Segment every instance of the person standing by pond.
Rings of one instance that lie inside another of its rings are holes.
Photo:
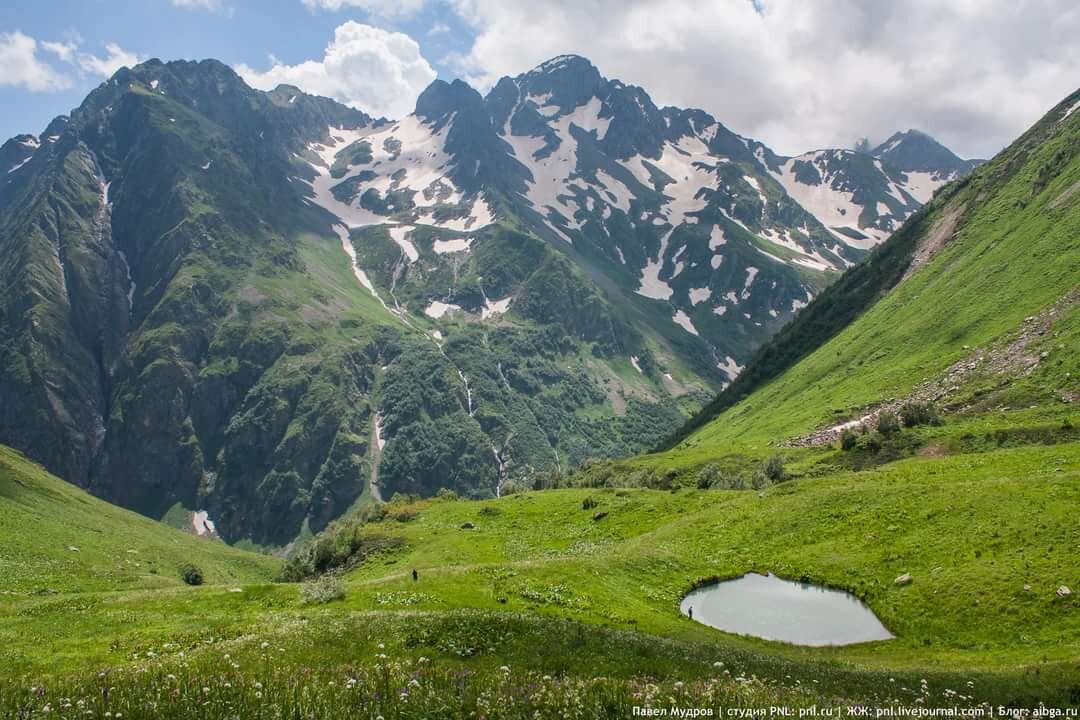
[[[687,615],[688,613],[688,618],[692,620],[693,618],[693,608],[692,606],[688,606]],[[415,576],[415,572],[414,570],[414,574]]]
[[[412,569],[412,577],[414,581],[418,581],[418,573],[416,569]]]

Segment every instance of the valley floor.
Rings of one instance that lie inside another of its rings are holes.
[[[70,549],[45,562],[30,551],[36,540],[24,535],[21,551],[4,544],[5,567],[35,566],[35,575],[8,574],[0,601],[0,710],[25,718],[63,709],[61,716],[188,717],[258,716],[274,707],[282,716],[369,717],[630,717],[635,705],[699,707],[841,704],[948,706],[981,704],[1075,706],[1080,700],[1080,615],[1074,595],[1058,593],[1079,581],[1080,445],[1068,433],[1033,443],[935,444],[938,450],[858,471],[836,469],[837,449],[792,449],[787,457],[795,479],[758,490],[698,490],[692,474],[671,477],[671,489],[601,487],[525,492],[482,503],[447,499],[390,502],[383,518],[338,529],[380,548],[344,575],[344,598],[306,605],[296,583],[271,583],[269,562],[202,539],[202,563],[214,568],[205,587],[184,587],[161,560],[160,574],[115,574],[108,563],[126,564],[134,547],[102,548],[97,565],[86,567]],[[896,639],[844,647],[802,648],[726,634],[693,622],[678,613],[679,598],[706,579],[733,577],[755,570],[850,590],[867,602]],[[0,500],[8,521],[29,526],[28,476],[9,457]],[[904,572],[913,576],[911,585],[894,584]]]

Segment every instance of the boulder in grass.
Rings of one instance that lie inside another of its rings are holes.
[[[474,524],[470,522],[464,522],[460,527],[467,530],[470,529],[474,529]]]
[[[895,578],[894,583],[897,586],[903,586],[910,585],[913,581],[913,576],[909,573],[905,573]]]
[[[1056,592],[1057,597],[1061,598],[1065,598],[1071,596],[1071,591],[1068,587],[1063,585],[1058,588]]]

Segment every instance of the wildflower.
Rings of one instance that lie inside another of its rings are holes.
[[[260,691],[256,691],[255,696],[257,699],[261,699],[262,697],[262,692]]]
[[[385,644],[383,643],[378,643],[377,647],[379,648],[377,649],[385,649]]]
[[[204,694],[209,694],[210,692],[210,688],[208,687],[203,687],[202,690]]]
[[[259,690],[260,690],[264,687],[263,686],[261,682],[256,682],[254,685],[255,688]]]
[[[262,642],[260,647],[263,649],[265,649],[269,648],[269,643],[265,641],[263,642]]]
[[[718,668],[724,667],[724,663],[720,661],[717,661],[713,663],[713,667]]]
[[[509,673],[510,672],[510,668],[508,666],[504,665],[500,667],[500,670],[505,673]]]

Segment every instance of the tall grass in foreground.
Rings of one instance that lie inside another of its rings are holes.
[[[688,682],[558,677],[503,668],[475,671],[465,668],[436,667],[424,657],[397,662],[384,658],[369,666],[332,671],[273,667],[269,648],[261,668],[242,668],[226,654],[203,658],[198,665],[162,666],[102,672],[85,681],[61,682],[33,687],[0,687],[0,712],[6,717],[27,718],[196,719],[257,718],[382,719],[435,718],[505,719],[631,717],[635,706],[698,708],[757,707],[791,703],[792,695],[752,678],[732,678],[717,667],[716,678]]]

